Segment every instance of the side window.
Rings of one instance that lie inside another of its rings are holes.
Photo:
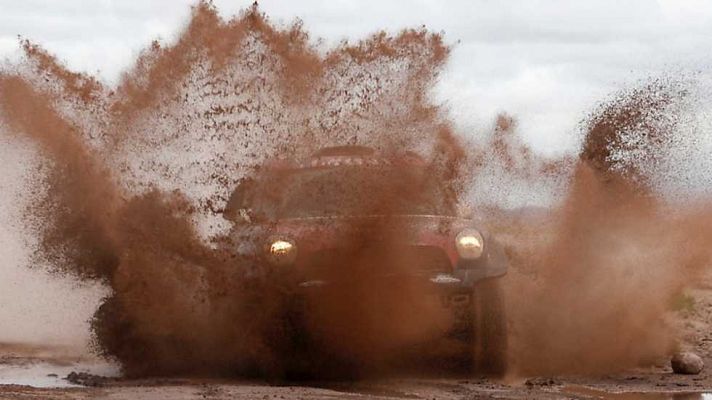
[[[241,214],[245,215],[251,213],[254,206],[256,184],[254,179],[250,178],[242,178],[237,184],[227,203],[224,213],[225,218],[234,222],[241,218]]]

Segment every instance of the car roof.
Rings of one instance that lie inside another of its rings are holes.
[[[334,168],[353,166],[425,166],[426,162],[419,154],[409,151],[379,155],[375,149],[365,146],[349,145],[347,146],[335,146],[322,148],[300,162],[287,159],[273,159],[266,163],[267,168],[273,170],[292,170]]]
[[[312,154],[311,158],[312,157],[335,156],[373,156],[375,153],[375,149],[366,146],[352,145],[346,145],[344,146],[335,146],[327,147],[323,148]]]

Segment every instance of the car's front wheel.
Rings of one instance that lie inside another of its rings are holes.
[[[504,301],[500,282],[496,279],[488,279],[477,284],[474,289],[472,305],[474,336],[474,366],[477,371],[498,376],[504,375],[507,368],[507,353],[508,341]]]

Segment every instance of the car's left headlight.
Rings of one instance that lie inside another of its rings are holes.
[[[472,229],[465,229],[456,236],[456,246],[458,254],[464,259],[474,260],[480,258],[484,251],[484,239],[479,231]]]
[[[282,238],[281,238],[270,241],[267,251],[270,261],[274,264],[282,266],[292,264],[296,260],[297,254],[297,247],[293,240]]]

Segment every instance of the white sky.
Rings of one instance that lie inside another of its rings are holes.
[[[536,149],[548,155],[575,150],[579,141],[576,132],[577,124],[591,107],[620,87],[645,77],[671,71],[681,72],[707,69],[712,57],[712,0],[607,0],[586,1],[542,0],[417,0],[403,1],[381,0],[264,0],[259,5],[276,23],[287,23],[299,16],[313,36],[332,44],[344,38],[356,40],[378,29],[396,31],[402,28],[424,25],[434,31],[443,31],[454,49],[448,68],[436,91],[437,99],[447,104],[462,128],[477,132],[480,127],[489,126],[498,111],[506,111],[519,118],[522,136]],[[12,57],[17,51],[17,34],[43,45],[75,70],[97,72],[107,82],[115,82],[122,70],[130,67],[140,49],[157,37],[171,42],[186,23],[193,0],[0,0],[0,57]],[[252,0],[215,0],[225,18],[251,4]]]

